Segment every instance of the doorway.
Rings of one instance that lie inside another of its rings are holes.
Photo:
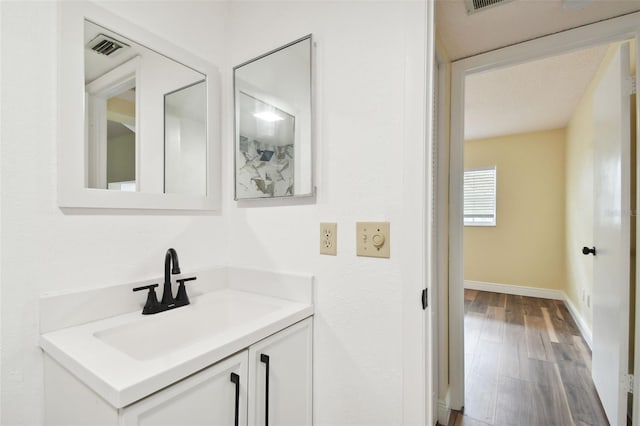
[[[450,215],[449,219],[450,251],[450,276],[449,335],[450,346],[449,355],[449,375],[451,408],[458,409],[464,405],[464,331],[463,324],[464,302],[463,237],[462,221],[463,203],[462,195],[463,179],[463,144],[465,80],[467,76],[564,53],[624,39],[637,38],[638,28],[632,19],[619,18],[615,20],[573,30],[459,61],[452,64],[452,108],[450,180]]]

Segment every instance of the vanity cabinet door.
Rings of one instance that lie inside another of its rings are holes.
[[[246,426],[247,396],[247,369],[248,351],[242,352],[216,364],[144,399],[121,410],[120,426]]]
[[[248,420],[250,426],[312,426],[312,318],[308,318],[251,346],[249,350],[249,409]]]

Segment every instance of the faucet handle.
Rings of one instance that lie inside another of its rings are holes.
[[[194,276],[194,277],[180,279],[176,280],[179,284],[179,287],[176,296],[176,303],[180,305],[186,305],[190,303],[186,290],[185,286],[185,282],[192,281],[196,280],[198,278]]]
[[[158,287],[158,283],[134,288],[133,289],[134,292],[140,291],[148,289],[149,291],[147,297],[147,299],[142,312],[143,315],[154,314],[159,312],[163,310],[162,305],[158,301],[155,291],[155,288]]]
[[[159,284],[155,283],[157,284],[154,284],[133,288],[134,293],[135,292],[147,289],[151,290],[156,288]]]

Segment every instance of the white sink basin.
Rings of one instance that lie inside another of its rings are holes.
[[[66,368],[114,407],[121,408],[211,365],[313,314],[313,304],[231,289],[223,289],[205,293],[192,299],[190,305],[152,315],[142,315],[140,311],[116,316],[54,331],[41,335],[40,344],[47,354]]]
[[[222,334],[231,332],[254,321],[258,321],[281,308],[283,304],[274,302],[268,298],[258,298],[240,293],[227,293],[208,300],[197,299],[190,305],[152,315],[145,316],[132,322],[95,332],[94,336],[114,348],[138,360],[145,360],[160,357],[193,344],[203,339],[216,337]]]

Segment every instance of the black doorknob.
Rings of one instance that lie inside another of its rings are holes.
[[[590,248],[588,247],[584,247],[582,248],[582,252],[584,255],[588,255],[591,254],[595,256],[596,254],[596,248],[594,247]]]

